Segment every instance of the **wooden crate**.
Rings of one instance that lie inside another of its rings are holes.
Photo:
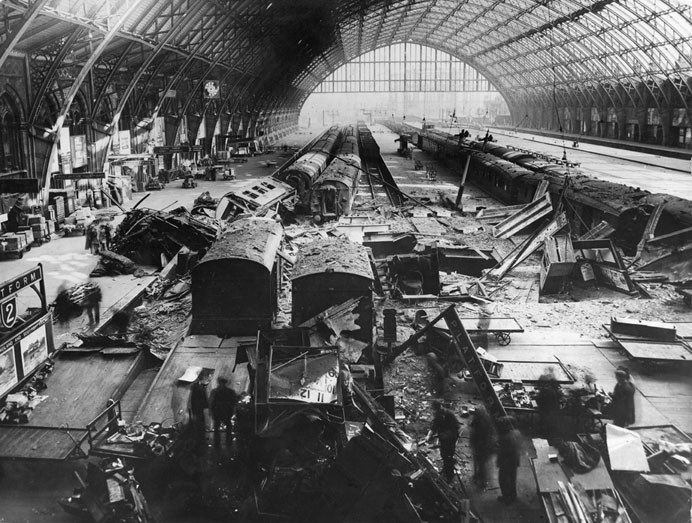
[[[540,290],[541,294],[549,294],[559,292],[565,281],[572,273],[576,264],[576,259],[572,243],[570,237],[566,235],[560,235],[547,238],[544,243],[544,251],[541,265],[540,278]]]

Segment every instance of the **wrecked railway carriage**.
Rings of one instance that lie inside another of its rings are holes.
[[[361,328],[357,336],[362,342],[372,342],[373,320],[372,291],[373,273],[366,248],[359,244],[346,241],[332,240],[316,241],[301,249],[292,273],[292,320],[295,327],[330,308],[355,298],[363,298],[356,310],[360,317],[356,322]]]
[[[531,152],[518,150],[485,141],[461,142],[458,137],[437,129],[423,130],[393,122],[383,123],[395,132],[412,132],[416,138],[416,145],[444,163],[454,164],[463,168],[468,160],[468,181],[507,205],[529,204],[543,186],[555,202],[565,200],[564,209],[572,231],[578,235],[584,234],[595,226],[604,221],[616,229],[617,243],[630,255],[632,246],[627,237],[635,238],[635,244],[641,237],[649,215],[657,205],[662,204],[663,210],[658,223],[658,232],[662,234],[672,232],[682,227],[692,227],[692,215],[685,200],[666,194],[654,194],[641,189],[594,178],[583,173],[574,165],[555,158],[541,158]]]
[[[361,160],[359,151],[357,127],[347,126],[343,132],[343,137],[336,156],[329,165],[314,182],[310,197],[310,211],[315,223],[320,223],[331,220],[337,220],[342,216],[349,214],[357,192],[361,169]]]
[[[310,192],[313,183],[329,164],[337,146],[341,128],[337,126],[333,126],[317,139],[314,145],[287,168],[274,175],[275,178],[290,185],[295,189],[298,196],[298,203],[305,208],[309,204]]]
[[[259,328],[269,328],[278,305],[278,295],[281,282],[282,263],[278,254],[283,238],[283,227],[273,220],[261,218],[244,218],[233,222],[228,230],[213,246],[192,272],[192,334],[254,335]]]

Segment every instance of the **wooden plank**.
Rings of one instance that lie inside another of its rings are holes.
[[[671,233],[652,238],[648,240],[648,243],[653,243],[664,240],[672,238],[676,236],[681,235],[687,233],[692,233],[692,226],[687,228],[681,229]]]
[[[549,187],[550,183],[547,179],[542,179],[540,182],[532,199],[532,203],[538,200],[545,195]]]
[[[122,384],[130,375],[137,355],[106,356],[98,353],[79,355],[72,353],[68,355],[59,354],[52,373],[46,380],[47,389],[43,393],[47,398],[36,406],[27,425],[51,427],[84,427],[106,407],[107,400],[113,396]]]
[[[692,352],[682,343],[662,343],[628,340],[618,340],[622,348],[627,352],[629,356],[636,359],[664,361],[683,361],[692,362]]]
[[[659,203],[654,209],[649,217],[649,219],[642,235],[642,237],[637,247],[637,252],[636,256],[639,257],[643,251],[646,243],[654,237],[653,235],[662,213],[665,203]]]
[[[493,227],[493,236],[496,238],[508,238],[551,213],[553,209],[549,193],[546,193],[542,198],[529,204],[522,210],[516,214],[509,217]]]
[[[558,481],[565,483],[567,483],[569,480],[559,463],[549,462],[546,455],[545,459],[533,458],[532,460],[535,470],[538,490],[540,494],[547,493],[558,492]]]
[[[573,383],[574,381],[561,364],[557,361],[515,361],[499,360],[498,363],[504,364],[499,378],[492,381],[509,381],[517,379],[523,382],[538,382],[541,375],[545,374],[548,369],[550,369],[558,382],[563,383]]]
[[[676,322],[672,321],[668,322],[675,326],[676,330],[678,336],[685,339],[692,339],[692,322]]]
[[[7,425],[0,425],[0,458],[17,459],[64,460],[71,454],[75,447],[75,443],[66,430],[51,427],[45,428],[26,425],[17,426]],[[69,429],[69,433],[78,441],[86,434],[86,430]]]
[[[482,209],[476,214],[476,219],[482,222],[493,225],[497,224],[520,211],[524,209],[528,204],[522,204],[520,205],[516,205],[490,209]]]
[[[503,260],[498,266],[487,273],[482,279],[487,277],[500,279],[515,266],[520,263],[541,247],[545,239],[556,233],[567,225],[566,213],[562,212],[544,227],[516,248],[507,256]]]

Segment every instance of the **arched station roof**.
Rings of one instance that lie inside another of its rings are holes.
[[[677,0],[147,0],[4,0],[0,6],[0,75],[9,57],[27,57],[31,76],[26,119],[29,128],[56,133],[78,101],[83,106],[80,112],[105,131],[123,115],[129,115],[131,125],[162,115],[178,117],[182,114],[199,116],[208,112],[210,102],[202,94],[205,79],[218,80],[221,93],[213,111],[255,120],[278,114],[297,122],[297,112],[314,88],[335,69],[361,54],[394,43],[413,42],[443,50],[475,67],[504,95],[511,108],[557,100],[563,106],[633,103],[646,98],[659,106],[679,107],[692,112],[692,4]]]

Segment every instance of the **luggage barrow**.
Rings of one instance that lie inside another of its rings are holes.
[[[524,330],[513,317],[495,317],[483,318],[475,317],[473,318],[460,318],[461,322],[465,329],[470,335],[477,334],[494,334],[496,338],[498,345],[503,346],[508,346],[511,342],[511,333],[522,333]]]

